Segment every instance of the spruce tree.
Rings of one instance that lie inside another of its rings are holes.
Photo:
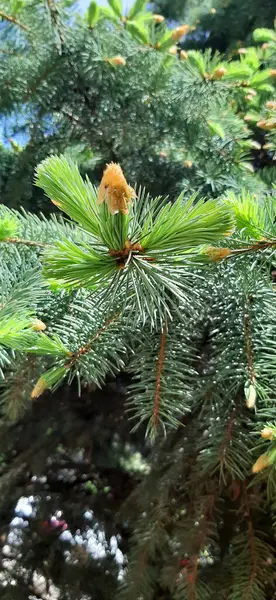
[[[175,0],[172,2],[169,0],[157,0],[154,4],[154,10],[166,16],[169,20],[176,21],[183,21],[193,27],[194,33],[192,32],[187,41],[188,47],[194,46],[203,48],[210,47],[221,52],[229,52],[248,44],[252,43],[252,35],[255,28],[260,27],[271,27],[275,14],[275,7],[270,0],[265,0],[261,3],[256,0],[217,0]]]
[[[2,199],[16,207],[24,199],[59,213],[47,217],[1,205],[0,216],[1,287],[0,348],[2,427],[0,490],[3,517],[2,588],[4,598],[58,597],[62,599],[109,598],[146,600],[271,599],[275,593],[275,467],[276,463],[275,366],[275,309],[274,268],[276,239],[275,222],[275,112],[276,34],[274,28],[255,28],[251,45],[230,58],[210,51],[181,50],[180,43],[190,31],[186,24],[172,28],[138,0],[125,16],[118,0],[110,0],[108,11],[92,2],[84,18],[73,12],[73,2],[3,2],[3,69],[1,75],[1,112],[9,117],[8,128],[22,128],[30,136],[25,146],[19,148],[13,135],[13,166]],[[119,372],[128,384],[124,407],[121,397],[101,405],[103,395],[89,390],[107,385],[108,395]],[[30,519],[19,517],[6,537],[13,508],[8,504],[23,492],[32,504]],[[73,405],[58,394],[75,386],[79,389],[78,409],[92,426],[92,435],[80,417],[72,419]],[[66,446],[73,436],[86,451],[80,467]]]

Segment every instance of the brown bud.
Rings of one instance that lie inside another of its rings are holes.
[[[185,35],[190,31],[190,26],[186,24],[185,24],[175,28],[172,32],[172,38],[174,41],[178,41]]]
[[[261,432],[261,437],[264,439],[271,440],[273,439],[275,430],[271,427],[265,427]]]
[[[163,16],[159,14],[153,14],[152,17],[154,21],[158,24],[163,22],[164,20],[164,16]]]
[[[270,72],[271,77],[274,77],[275,79],[276,75],[276,69],[271,69]]]
[[[257,460],[254,464],[252,468],[252,472],[256,474],[267,468],[270,464],[270,460],[268,454],[262,454]]]
[[[41,376],[35,385],[31,393],[31,398],[34,399],[35,399],[42,395],[43,392],[47,389],[48,389],[48,385],[45,379]]]
[[[182,60],[183,61],[188,59],[188,53],[186,51],[182,50],[180,52],[180,60]]]
[[[262,49],[266,50],[267,49],[269,48],[269,44],[267,42],[262,44]]]
[[[98,191],[98,204],[106,203],[108,208],[109,213],[113,215],[117,213],[128,214],[128,206],[133,198],[137,197],[135,191],[127,183],[120,165],[116,163],[111,163],[106,166]]]
[[[57,201],[53,199],[51,199],[52,203],[59,208],[61,208],[61,203],[60,203]]]
[[[266,107],[271,110],[276,110],[276,101],[270,101],[266,102]]]
[[[210,14],[216,14],[216,9],[212,7],[210,10]]]
[[[113,65],[114,66],[125,66],[126,64],[126,59],[123,57],[119,55],[107,59],[109,63]]]
[[[168,51],[170,55],[175,56],[177,55],[177,46],[171,46],[169,50]]]
[[[247,53],[247,49],[245,48],[240,48],[239,47],[238,52],[240,55],[245,55]]]
[[[276,129],[276,121],[275,119],[271,119],[269,120],[261,120],[257,123],[258,127],[262,128],[263,129],[268,131],[271,130]]]
[[[190,169],[191,168],[193,164],[191,160],[186,160],[185,159],[184,164],[185,167]]]
[[[231,252],[229,248],[218,248],[210,246],[206,251],[207,256],[213,261],[216,262],[222,260],[227,257],[231,254]]]
[[[43,331],[47,328],[46,327],[45,323],[41,321],[42,320],[36,318],[32,321],[31,328],[35,331]]]
[[[227,73],[227,69],[223,67],[218,67],[214,70],[213,77],[214,75],[214,79],[219,80]]]
[[[162,158],[167,158],[167,156],[168,156],[166,152],[162,151],[159,153],[159,156]]]

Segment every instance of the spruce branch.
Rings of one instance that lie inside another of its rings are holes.
[[[158,359],[157,368],[156,385],[155,396],[153,416],[153,430],[156,431],[159,424],[160,399],[162,374],[165,355],[166,339],[167,328],[164,326],[162,330],[160,344],[159,358]]]
[[[153,325],[158,318],[161,323],[165,316],[171,318],[171,309],[187,296],[192,287],[193,268],[203,244],[221,239],[225,235],[230,235],[233,227],[232,214],[225,205],[214,202],[195,201],[194,195],[184,202],[182,194],[174,203],[148,199],[144,205],[144,195],[140,194],[135,200],[135,191],[128,185],[119,165],[111,163],[104,173],[98,192],[88,180],[84,183],[76,165],[62,157],[51,157],[39,165],[37,171],[37,182],[57,206],[77,222],[91,237],[91,242],[77,246],[67,240],[60,242],[46,254],[44,271],[47,276],[62,281],[62,285],[69,287],[86,287],[94,290],[106,285],[109,293],[112,298],[119,287],[131,291],[130,296],[136,304],[135,312],[140,319],[150,319]]]
[[[38,247],[43,248],[48,247],[51,245],[41,242],[32,240],[28,240],[20,238],[5,238],[0,240],[0,243],[16,244],[34,247]]]
[[[256,550],[256,546],[253,526],[252,521],[252,508],[250,503],[250,499],[245,481],[242,486],[244,502],[246,513],[248,533],[248,537],[249,547],[251,559],[251,571],[248,582],[248,588],[245,592],[245,598],[248,599],[252,596],[252,590],[256,578],[258,573],[258,555]]]
[[[61,52],[65,40],[61,22],[60,20],[59,9],[54,0],[45,0],[45,3],[48,9],[48,10],[53,28],[58,38],[57,49]]]
[[[23,24],[14,17],[11,15],[6,14],[6,13],[1,10],[0,11],[0,18],[9,22],[17,26],[21,29],[25,31],[27,31],[30,29],[25,25]]]
[[[246,297],[247,303],[245,307],[244,318],[244,329],[245,345],[247,358],[247,362],[250,381],[253,386],[255,385],[256,377],[254,367],[253,353],[252,334],[252,325],[250,315],[250,297]]]
[[[90,352],[93,345],[95,341],[99,339],[102,335],[102,334],[106,332],[109,326],[116,320],[117,320],[120,314],[121,313],[117,312],[105,322],[103,326],[99,328],[97,332],[93,336],[87,343],[76,351],[72,352],[71,355],[70,362],[64,366],[67,368],[71,368],[75,365],[79,358],[86,354]]]

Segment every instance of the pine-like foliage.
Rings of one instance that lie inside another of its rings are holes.
[[[47,207],[52,203],[62,216],[45,217],[1,206],[0,217],[0,363],[2,420],[18,418],[31,404],[44,406],[44,393],[77,380],[80,396],[86,386],[100,387],[120,372],[130,373],[125,415],[134,429],[145,433],[152,450],[147,474],[129,497],[117,518],[129,535],[123,572],[118,575],[118,598],[136,600],[271,600],[275,594],[275,538],[276,441],[275,380],[276,358],[275,333],[275,284],[276,210],[274,154],[275,146],[275,30],[261,27],[253,32],[253,45],[233,57],[175,47],[189,29],[172,29],[145,9],[145,3],[137,0],[126,16],[119,0],[110,0],[107,11],[92,2],[83,20],[69,11],[71,3],[50,1],[33,3],[6,2],[2,14],[6,57],[1,75],[1,111],[9,115],[17,108],[30,139],[24,148],[18,148],[9,194],[23,171],[28,182],[36,162],[34,185]],[[17,584],[27,581],[27,557],[32,556],[33,568],[58,585],[62,599],[100,597],[97,588],[91,590],[88,575],[83,586],[60,577],[55,568],[54,554],[34,547],[14,561]],[[87,571],[86,551],[78,541],[61,554],[65,563]],[[108,600],[116,595],[112,585],[107,584],[103,597]],[[101,445],[101,421],[96,441]],[[103,163],[110,163],[102,174]],[[92,481],[87,488],[94,493]]]
[[[138,182],[153,195],[177,194],[184,189],[216,197],[228,188],[256,187],[249,172],[252,147],[258,162],[271,164],[272,157],[254,146],[256,133],[244,119],[247,109],[255,106],[255,91],[262,107],[273,94],[273,76],[266,71],[261,81],[255,79],[259,71],[270,66],[273,49],[264,52],[258,47],[255,56],[236,55],[230,64],[220,55],[185,53],[177,51],[178,40],[189,39],[189,25],[171,30],[153,14],[145,11],[145,2],[138,2],[136,11],[126,15],[105,11],[92,2],[92,7],[82,20],[68,6],[71,2],[27,1],[23,3],[2,2],[2,66],[0,80],[1,99],[0,108],[7,139],[12,144],[13,164],[12,173],[2,190],[2,201],[13,207],[46,208],[41,195],[32,185],[34,168],[47,154],[65,152],[81,165],[82,172],[87,172],[94,181],[99,181],[105,162],[112,160],[121,164],[129,180]],[[23,139],[28,143],[18,144]]]
[[[169,20],[187,23],[191,26],[196,28],[196,33],[189,36],[189,44],[199,45],[202,47],[212,47],[214,50],[225,51],[235,50],[240,47],[251,43],[253,30],[258,27],[271,27],[275,14],[275,8],[269,0],[265,0],[261,4],[256,0],[243,0],[243,3],[238,0],[208,0],[175,0],[172,2],[169,0],[156,0],[154,4],[154,10],[166,16]]]

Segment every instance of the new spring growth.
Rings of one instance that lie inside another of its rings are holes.
[[[217,67],[214,71],[213,75],[213,79],[218,80],[222,79],[223,76],[227,73],[227,69],[223,67]]]
[[[265,427],[261,432],[261,437],[264,439],[272,441],[272,440],[274,436],[275,430],[271,427]]]
[[[173,45],[175,46],[171,46],[168,51],[169,54],[173,56],[176,56],[178,51],[177,46]]]
[[[31,398],[34,399],[35,399],[42,395],[45,390],[48,389],[48,384],[42,375],[38,380],[33,389],[31,393]]]
[[[186,24],[185,24],[175,28],[172,32],[172,37],[173,41],[177,42],[178,41],[185,35],[190,31],[190,26]]]
[[[98,191],[98,204],[106,203],[108,207],[108,211],[113,215],[119,213],[124,214],[128,214],[128,207],[131,199],[136,197],[136,194],[132,187],[128,185],[120,165],[115,163],[109,163],[104,172]]]
[[[270,130],[276,129],[276,119],[274,118],[275,119],[263,120],[258,121],[257,126],[261,128],[262,129],[269,131]]]
[[[269,467],[270,463],[270,458],[268,454],[262,454],[257,460],[254,464],[252,468],[252,472],[255,474],[256,474]]]
[[[120,55],[118,55],[111,58],[108,58],[106,59],[109,64],[110,64],[117,67],[118,66],[125,66],[126,64],[126,59]]]
[[[187,60],[188,58],[188,53],[186,51],[182,50],[180,52],[180,60],[183,61]]]
[[[33,320],[31,324],[31,328],[35,331],[43,331],[47,328],[46,327],[45,323],[41,321],[42,320],[36,318],[36,319]]]
[[[218,248],[210,246],[205,252],[205,253],[209,258],[212,261],[216,262],[224,259],[228,257],[231,253],[230,249],[228,248]]]
[[[158,24],[163,22],[164,20],[164,16],[163,16],[159,14],[153,14],[152,17],[155,22],[156,23]]]
[[[252,409],[255,408],[257,395],[256,392],[256,390],[253,384],[252,383],[247,387],[246,386],[245,391],[246,405],[248,409]]]

